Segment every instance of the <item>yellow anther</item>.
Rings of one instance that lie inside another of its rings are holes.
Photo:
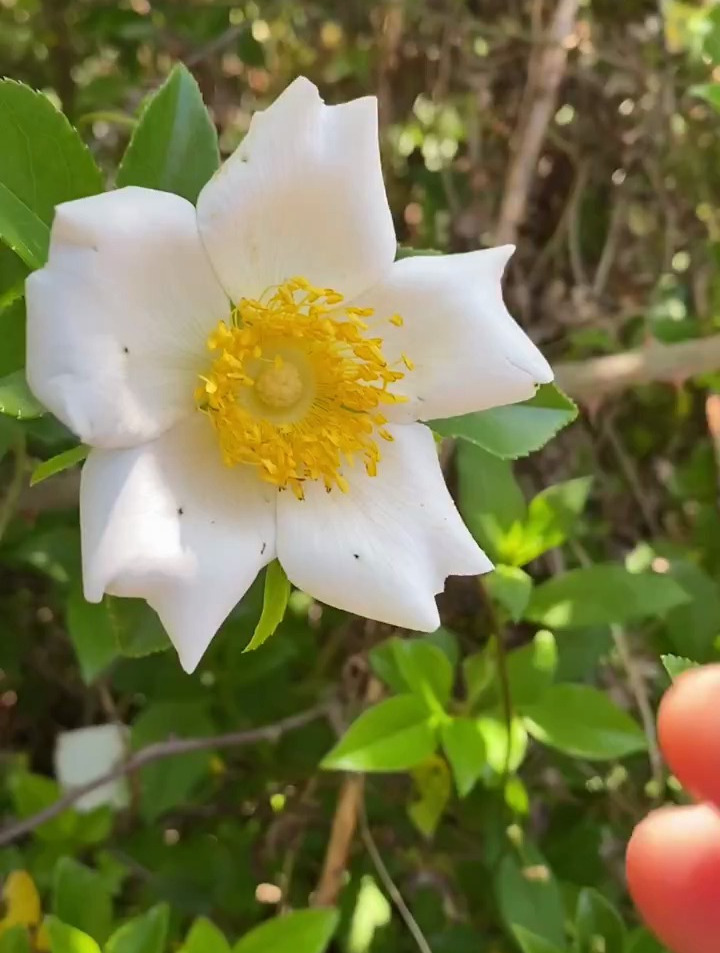
[[[263,479],[281,489],[289,489],[299,501],[305,497],[304,481],[321,481],[327,490],[350,491],[343,469],[360,461],[369,476],[376,476],[381,455],[377,441],[392,441],[392,436],[384,427],[388,420],[377,408],[406,401],[406,396],[394,394],[390,387],[405,376],[405,372],[387,367],[382,338],[366,336],[365,317],[373,316],[373,309],[338,307],[344,296],[332,289],[315,287],[298,275],[262,295],[260,299],[240,299],[229,322],[221,322],[208,338],[213,363],[194,392],[197,405],[206,413],[218,437],[221,456],[226,466],[253,465]],[[403,318],[393,314],[389,321],[400,327]],[[403,354],[403,364],[409,371],[412,362]]]
[[[401,315],[395,314],[388,319],[390,323],[397,327],[401,327],[404,325],[404,321]]]

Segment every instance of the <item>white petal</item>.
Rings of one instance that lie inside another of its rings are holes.
[[[206,337],[213,326],[228,314],[229,303],[215,276],[198,235],[195,211],[187,200],[168,193],[132,187],[63,204],[57,208],[52,230],[48,265],[27,279],[28,340],[27,353],[27,379],[37,398],[86,443],[105,447],[131,446],[157,436],[192,409],[197,376],[207,365]]]
[[[552,381],[552,370],[543,356],[507,311],[502,296],[501,277],[514,247],[504,247],[448,256],[418,256],[397,261],[381,284],[359,297],[358,305],[376,308],[372,321],[384,341],[384,353],[390,362],[398,362],[404,353],[415,366],[395,388],[410,398],[408,403],[391,406],[386,414],[392,419],[402,421],[449,417],[522,401],[533,396],[537,384]],[[400,328],[386,322],[386,318],[398,313],[405,321]]]
[[[90,602],[99,601],[104,593],[143,598],[156,610],[176,648],[185,671],[193,671],[224,619],[250,586],[260,569],[275,557],[275,492],[261,482],[250,467],[225,468],[210,424],[200,412],[149,444],[125,450],[93,450],[83,468],[80,497],[84,592]]]
[[[127,728],[116,723],[89,727],[62,733],[57,738],[54,755],[55,771],[58,782],[63,791],[70,791],[96,780],[111,771],[123,761],[129,742]],[[126,807],[129,802],[129,790],[126,778],[118,778],[84,795],[75,802],[74,807],[80,812],[88,812],[104,805],[120,808]]]
[[[493,568],[466,529],[445,486],[432,433],[423,425],[415,424],[390,427],[395,441],[383,444],[377,477],[368,477],[361,465],[346,474],[350,487],[347,493],[334,490],[328,494],[321,483],[305,483],[305,499],[301,501],[287,491],[278,496],[278,557],[293,584],[327,604],[365,617],[407,628],[432,632],[440,623],[434,596],[443,589],[446,577],[452,574],[480,574]]]
[[[198,217],[202,238],[221,281],[233,300],[259,296],[268,288],[299,274],[318,286],[331,287],[349,298],[378,281],[393,261],[396,248],[394,229],[383,183],[379,152],[376,98],[366,97],[338,106],[325,106],[314,84],[300,77],[267,110],[255,114],[245,139],[201,192],[198,201]]]

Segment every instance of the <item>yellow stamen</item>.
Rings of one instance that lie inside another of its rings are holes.
[[[258,299],[242,299],[232,313],[230,322],[221,322],[208,338],[208,348],[213,354],[213,361],[194,392],[197,405],[207,414],[217,434],[222,458],[227,466],[254,465],[262,479],[303,499],[305,480],[320,480],[328,491],[350,489],[342,468],[359,456],[368,474],[375,477],[381,456],[377,442],[392,440],[380,407],[405,401],[405,397],[394,392],[394,386],[406,373],[389,365],[382,351],[383,339],[367,335],[368,326],[363,319],[373,317],[373,309],[342,306],[343,296],[332,289],[315,287],[299,276],[283,283]],[[413,363],[403,354],[400,362],[410,371]],[[390,323],[402,325],[401,315],[392,315]]]

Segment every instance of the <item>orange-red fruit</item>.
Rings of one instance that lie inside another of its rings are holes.
[[[662,700],[658,717],[658,730],[661,747],[668,765],[684,786],[697,800],[712,801],[720,807],[720,665],[713,665],[688,671],[678,679]]]
[[[654,812],[637,826],[628,847],[626,865],[630,892],[649,928],[675,953],[717,953],[720,948],[720,812],[707,805],[664,808]]]

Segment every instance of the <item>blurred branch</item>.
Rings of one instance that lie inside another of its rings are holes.
[[[528,198],[536,172],[541,149],[556,106],[557,94],[565,72],[567,57],[566,41],[573,31],[580,0],[558,0],[544,48],[530,74],[525,97],[528,106],[525,120],[518,131],[505,185],[495,236],[495,244],[514,243],[525,213]]]
[[[176,738],[146,746],[108,772],[92,781],[69,791],[49,806],[29,817],[11,824],[0,830],[0,848],[31,832],[42,824],[58,816],[87,794],[117,779],[133,774],[149,764],[175,756],[221,748],[239,748],[263,742],[275,743],[288,732],[297,730],[320,718],[328,718],[332,710],[332,703],[325,703],[268,725],[243,731],[208,737],[188,738]]]
[[[361,838],[381,882],[386,891],[396,908],[421,953],[433,953],[422,931],[392,878],[385,864],[372,835],[367,819],[364,799],[361,798],[359,820]]]
[[[678,384],[689,378],[720,370],[720,333],[709,337],[665,345],[654,343],[644,347],[618,354],[581,361],[561,363],[555,366],[557,384],[572,397],[582,402],[592,402],[623,391],[630,387],[656,382]]]
[[[325,907],[335,906],[342,888],[349,861],[350,852],[364,801],[365,778],[362,773],[347,774],[341,787],[333,819],[330,836],[326,850],[321,875],[312,898],[312,906]],[[383,691],[381,683],[375,677],[370,677],[365,692],[364,707],[370,706],[380,700]],[[342,722],[337,711],[329,716],[336,734],[340,737],[344,732],[345,726]]]

